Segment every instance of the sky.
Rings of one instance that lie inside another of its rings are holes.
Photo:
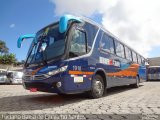
[[[108,30],[116,36],[121,40],[141,54],[146,57],[160,57],[160,23],[159,25],[160,17],[159,13],[160,9],[160,0],[0,0],[0,40],[5,40],[6,44],[9,49],[9,52],[16,54],[16,58],[20,61],[25,60],[26,56],[31,40],[23,42],[22,48],[17,48],[17,40],[19,36],[26,34],[33,34],[42,28],[49,24],[59,20],[60,16],[67,14],[80,15],[85,16],[101,24]]]

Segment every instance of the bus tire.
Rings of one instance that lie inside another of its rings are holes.
[[[139,88],[139,82],[140,84],[139,77],[140,76],[136,76],[136,83],[131,85],[131,86],[135,88]]]
[[[103,78],[99,75],[97,75],[93,78],[91,91],[89,91],[89,93],[90,97],[96,99],[94,98],[99,98],[103,96],[105,92],[105,90],[104,86],[105,88]]]

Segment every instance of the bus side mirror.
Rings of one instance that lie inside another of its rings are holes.
[[[59,32],[62,33],[66,32],[66,31],[68,27],[68,23],[70,20],[80,23],[82,22],[79,18],[71,15],[65,15],[61,17],[59,23]]]
[[[34,37],[35,39],[35,34],[26,34],[28,35],[24,35],[20,36],[17,42],[17,47],[20,48],[21,48],[23,40],[26,39],[28,39],[33,38],[35,40]],[[35,41],[35,42],[36,42],[37,41]]]

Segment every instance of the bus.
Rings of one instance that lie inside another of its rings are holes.
[[[70,15],[64,15],[56,22],[45,27],[39,31],[35,34],[29,34],[20,36],[16,45],[20,48],[22,45],[23,40],[29,39],[33,39],[29,49],[24,67],[23,85],[25,89],[36,92],[37,91],[48,92],[60,94],[86,93],[93,98],[97,98],[101,97],[106,93],[107,89],[113,87],[117,86],[130,85],[134,87],[139,87],[139,83],[146,80],[146,71],[145,58],[134,50],[121,41],[97,23],[87,18]]]
[[[147,78],[148,81],[153,80],[160,80],[160,66],[150,66],[147,68],[148,72],[147,70],[148,76],[148,80]]]

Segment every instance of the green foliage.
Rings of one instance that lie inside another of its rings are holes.
[[[8,53],[9,49],[7,47],[5,42],[1,40],[0,41],[0,52],[1,54],[5,54]]]
[[[15,54],[9,53],[9,50],[7,46],[6,45],[5,41],[0,40],[0,64],[14,65],[15,65],[19,62],[16,60],[16,58]]]
[[[15,64],[16,62],[15,54],[9,53],[11,54],[8,54],[0,55],[0,64],[7,64],[12,65],[10,64]]]

